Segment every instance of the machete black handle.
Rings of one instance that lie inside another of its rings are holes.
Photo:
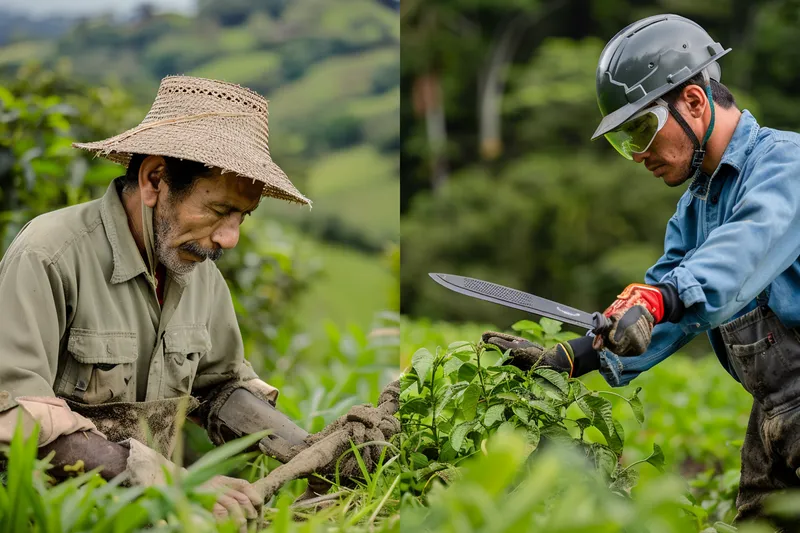
[[[593,328],[592,331],[595,335],[600,336],[605,336],[610,329],[611,325],[610,321],[608,320],[606,316],[599,312],[594,312],[592,315]]]

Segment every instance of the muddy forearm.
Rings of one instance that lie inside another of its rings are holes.
[[[49,470],[50,475],[58,479],[69,477],[74,474],[64,470],[64,466],[72,466],[83,460],[83,471],[89,471],[98,467],[102,467],[100,474],[104,479],[109,480],[126,470],[127,461],[129,450],[96,434],[86,431],[81,431],[61,436],[51,443],[39,448],[39,457],[42,458],[52,451],[56,452],[54,457],[51,461],[53,468]]]

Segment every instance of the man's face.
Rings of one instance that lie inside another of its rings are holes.
[[[648,149],[644,152],[632,155],[634,161],[644,163],[648,170],[653,173],[654,177],[662,179],[668,186],[675,187],[684,183],[692,174],[690,170],[694,147],[687,135],[670,113],[664,126],[656,135]],[[681,111],[680,102],[675,106]]]
[[[211,176],[198,179],[187,195],[176,199],[167,185],[155,207],[154,218],[154,237],[156,258],[170,271],[179,274],[188,273],[200,262],[206,259],[217,261],[225,249],[233,248],[238,242],[240,225],[246,216],[256,208],[261,198],[263,184],[228,173],[221,175],[218,168]]]

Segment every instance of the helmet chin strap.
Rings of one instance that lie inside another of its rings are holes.
[[[668,108],[671,114],[682,128],[695,147],[689,171],[691,178],[696,177],[703,162],[706,153],[705,148],[708,140],[712,134],[715,122],[715,111],[709,77],[707,71],[703,70],[703,74],[705,85],[705,91],[709,103],[711,114],[710,122],[702,141],[700,142],[694,132],[672,103],[668,102]]]

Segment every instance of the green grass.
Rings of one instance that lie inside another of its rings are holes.
[[[333,153],[322,158],[313,164],[309,170],[308,184],[309,194],[317,198],[323,198],[333,194],[350,191],[354,188],[361,187],[373,183],[392,179],[396,173],[396,162],[390,157],[378,153],[373,146],[361,145],[350,149]]]
[[[372,88],[372,74],[379,68],[389,66],[399,61],[399,49],[395,46],[378,48],[365,53],[350,56],[334,57],[310,67],[302,78],[294,83],[282,87],[271,96],[271,119],[279,123],[285,123],[295,119],[308,117],[332,107],[345,105],[348,101],[369,95]]]
[[[308,246],[312,246],[323,265],[322,277],[312,285],[299,301],[296,316],[307,326],[315,342],[325,338],[325,324],[328,320],[341,327],[354,324],[365,330],[370,328],[376,313],[387,309],[390,291],[394,280],[379,256],[371,256],[338,246],[309,242]]]
[[[271,205],[271,211],[284,221],[295,223],[308,217],[320,219],[330,217],[336,218],[374,243],[397,242],[399,238],[399,181],[397,177],[397,164],[395,158],[377,152],[373,146],[360,145],[355,147],[325,155],[314,162],[309,169],[303,190],[313,201],[314,209],[310,212],[279,204]]]
[[[374,241],[389,240],[397,240],[399,236],[399,181],[396,177],[396,163],[391,157],[380,154],[371,146],[362,145],[351,149],[334,153],[324,157],[310,168],[308,184],[309,194],[315,203],[315,215],[334,215],[350,227],[356,229]]]
[[[223,30],[219,36],[219,45],[221,50],[231,53],[236,52],[241,52],[253,50],[257,47],[257,38],[248,27],[237,27]]]
[[[277,82],[281,79],[281,61],[279,55],[273,52],[265,51],[248,51],[229,54],[212,60],[191,71],[189,75],[222,80],[243,85],[270,85]]]

